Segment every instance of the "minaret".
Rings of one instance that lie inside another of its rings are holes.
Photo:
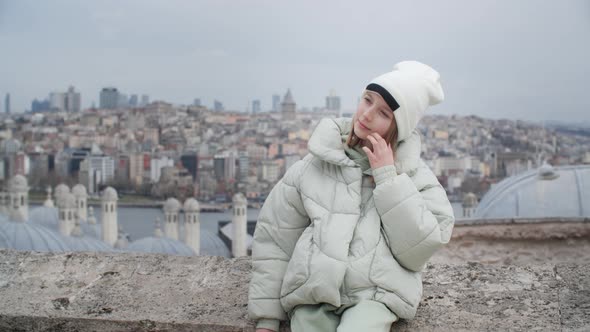
[[[76,210],[75,197],[70,193],[62,193],[57,200],[58,211],[59,221],[59,233],[65,236],[70,236],[75,226],[76,218]]]
[[[196,255],[200,255],[200,227],[199,214],[200,208],[199,204],[197,200],[193,198],[190,198],[185,201],[184,205],[185,219],[185,238],[184,240],[185,244],[192,248]]]
[[[10,205],[10,198],[8,192],[3,192],[0,192],[0,213],[4,214],[8,214],[8,210]]]
[[[238,193],[233,196],[233,204],[232,227],[233,231],[232,244],[232,253],[234,257],[239,257],[247,255],[246,239],[247,229],[247,201],[242,193]]]
[[[463,210],[463,217],[467,218],[471,218],[474,216],[476,207],[477,205],[477,197],[474,193],[468,192],[470,193],[465,194],[462,204]]]
[[[117,193],[115,189],[111,187],[107,187],[103,192],[101,199],[102,219],[102,241],[113,247],[118,238],[117,206],[118,197]]]
[[[26,221],[28,218],[28,192],[29,188],[28,185],[27,180],[24,176],[19,174],[13,177],[10,181],[8,186],[9,190],[8,197],[9,195],[9,204],[8,209],[9,215],[13,220],[20,221]]]
[[[70,193],[70,188],[66,185],[62,183],[58,185],[57,185],[55,189],[54,194],[56,201],[57,201],[62,194],[66,193]]]
[[[88,195],[85,187],[81,184],[77,184],[72,188],[72,192],[75,197],[76,203],[76,208],[78,215],[78,219],[83,222],[87,222],[87,199]]]
[[[51,186],[48,186],[46,190],[47,194],[47,196],[46,200],[45,200],[43,205],[46,207],[53,207],[55,206],[51,196],[52,191]]]
[[[168,198],[164,205],[165,223],[165,236],[172,239],[177,240],[179,239],[178,232],[178,219],[180,208],[180,204],[178,200],[174,198]]]

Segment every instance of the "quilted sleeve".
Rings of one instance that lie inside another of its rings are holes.
[[[427,262],[437,249],[449,242],[451,236],[455,218],[452,207],[444,189],[440,184],[436,177],[423,161],[411,178],[407,173],[397,174],[395,166],[385,166],[373,171],[376,186],[374,192],[375,205],[381,218],[382,227],[392,253],[398,262],[407,269],[414,271],[422,271]]]
[[[287,316],[283,310],[279,299],[282,280],[296,243],[303,231],[310,223],[302,202],[298,187],[299,180],[306,162],[302,160],[290,167],[284,176],[273,188],[260,211],[256,226],[252,248],[252,276],[249,287],[248,313],[250,318],[258,322],[259,326],[278,330],[279,320],[286,320]]]

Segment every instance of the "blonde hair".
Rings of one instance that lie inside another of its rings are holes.
[[[396,123],[395,116],[392,116],[392,122],[389,128],[384,137],[385,141],[390,143],[393,153],[395,159],[396,153],[398,136],[398,132]],[[352,119],[353,119],[350,131],[346,141],[346,144],[351,148],[352,148],[360,144],[362,140],[354,133],[354,124],[356,120],[356,112]],[[364,95],[367,91],[362,94]]]

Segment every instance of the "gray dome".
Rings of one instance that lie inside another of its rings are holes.
[[[231,257],[230,251],[221,239],[215,234],[211,232],[202,230],[200,233],[200,255],[217,256],[227,257],[227,258]]]
[[[108,188],[104,189],[101,199],[103,200],[110,201],[114,201],[118,200],[118,196],[116,191],[115,189],[111,187],[106,187]]]
[[[86,188],[82,185],[80,184],[76,184],[72,189],[72,194],[77,197],[81,197],[84,198],[88,196]]]
[[[8,187],[10,192],[19,192],[28,191],[28,183],[26,178],[22,175],[18,174],[9,180],[9,182]]]
[[[70,193],[63,193],[63,194],[57,197],[57,206],[60,208],[75,209],[76,207],[76,199],[74,195]]]
[[[97,224],[81,223],[80,226],[85,236],[88,237],[96,239],[102,239],[102,228],[101,224]]]
[[[56,186],[54,195],[56,198],[56,199],[60,197],[62,195],[66,193],[70,193],[70,188],[66,185],[62,183]]]
[[[184,211],[187,212],[196,212],[200,211],[200,206],[197,200],[193,198],[188,198],[184,203]]]
[[[3,233],[5,237],[9,239],[11,249],[31,251],[55,252],[72,251],[66,239],[56,232],[44,227],[38,226],[25,222],[19,222],[5,221],[0,223],[0,233]]]
[[[164,211],[167,212],[177,212],[179,211],[181,206],[178,200],[174,198],[168,198],[165,203],[164,206]]]
[[[238,203],[247,204],[247,200],[245,196],[241,193],[237,193],[233,196],[233,198],[232,200],[234,204]]]
[[[115,250],[104,242],[94,238],[84,235],[81,236],[75,236],[67,237],[66,239],[70,247],[74,251],[79,251],[102,252],[111,252]]]
[[[187,256],[191,256],[195,255],[194,251],[190,247],[183,243],[179,241],[164,237],[147,237],[131,243],[127,248],[126,251],[134,252],[155,253],[159,253],[173,255]]]
[[[577,165],[576,166],[544,167],[538,170],[531,170],[505,179],[493,187],[482,199],[476,210],[474,218],[501,218],[524,217],[532,218],[547,217],[590,217],[590,206],[586,203],[590,201],[590,165]]]
[[[59,226],[59,212],[57,208],[51,207],[42,206],[32,209],[29,214],[29,222],[33,224],[45,227],[58,232]]]

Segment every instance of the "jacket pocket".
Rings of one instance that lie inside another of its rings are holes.
[[[282,282],[280,296],[285,297],[300,287],[306,282],[310,275],[309,269],[310,265],[310,261],[314,245],[313,242],[313,236],[314,228],[313,223],[305,229],[297,242],[287,268]]]
[[[381,233],[370,268],[369,278],[372,283],[386,291],[393,293],[406,303],[412,306],[417,306],[420,301],[422,294],[422,282],[420,273],[408,270],[401,266],[394,257],[386,243],[385,237]]]

